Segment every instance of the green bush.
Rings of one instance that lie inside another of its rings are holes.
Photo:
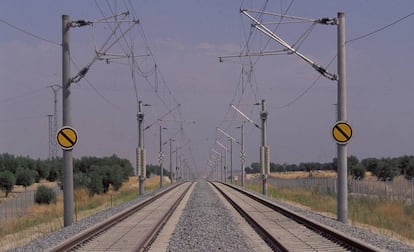
[[[56,194],[54,190],[46,186],[42,185],[37,188],[35,196],[35,203],[42,204],[47,204],[56,203]]]
[[[16,179],[16,185],[23,185],[21,186],[27,187],[31,185],[35,182],[35,178],[36,176],[35,171],[25,168],[18,168],[15,175]]]
[[[4,171],[0,172],[0,189],[4,190],[6,194],[6,198],[7,198],[9,193],[12,192],[13,189],[15,184],[15,177],[13,173],[9,171]]]

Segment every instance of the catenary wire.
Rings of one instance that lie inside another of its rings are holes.
[[[17,26],[12,24],[1,18],[0,17],[0,22],[1,22],[16,30],[21,32],[27,35],[43,41],[54,45],[61,46],[61,44],[48,39],[44,38],[40,36],[25,30]]]
[[[117,109],[119,109],[121,108],[113,103],[101,93],[99,91],[86,77],[83,78],[87,83],[95,92],[98,96],[99,96],[105,101],[113,107]],[[70,59],[72,63],[79,72],[80,70],[80,69],[76,63],[73,59],[72,56]]]
[[[368,37],[384,30],[404,20],[413,15],[414,15],[414,11],[412,11],[412,12],[405,16],[401,18],[400,18],[393,22],[389,24],[375,30],[364,35],[359,36],[346,41],[346,43],[354,42]]]

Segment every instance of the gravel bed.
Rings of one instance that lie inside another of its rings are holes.
[[[81,220],[77,222],[70,226],[49,234],[43,236],[30,242],[30,243],[24,246],[8,250],[7,251],[15,252],[38,251],[44,251],[48,249],[57,245],[63,241],[100,222],[120,212],[133,205],[138,203],[155,194],[157,191],[152,192],[144,194],[144,195],[136,199],[122,204],[99,212],[95,214]]]
[[[390,238],[363,228],[358,227],[344,224],[340,222],[335,219],[325,216],[321,214],[299,206],[294,206],[288,203],[275,199],[270,200],[284,207],[294,211],[317,222],[321,223],[328,226],[338,230],[352,237],[373,245],[379,248],[387,251],[410,252],[414,252],[414,245],[407,244],[395,239]],[[264,196],[261,194],[256,192],[252,192],[259,196]]]
[[[172,236],[168,247],[168,251],[254,251],[253,246],[249,243],[244,234],[233,220],[229,212],[208,184],[204,181],[198,181],[184,211]],[[373,232],[363,228],[347,225],[315,212],[274,199],[271,199],[276,203],[293,210],[307,217],[348,234],[353,237],[374,245],[387,251],[397,251],[402,252],[414,251],[414,246],[399,241]],[[7,251],[44,251],[77,234],[83,230],[155,194],[157,192],[152,192],[127,203],[99,212],[72,225],[50,234],[41,237],[22,247],[12,249]]]
[[[187,203],[170,240],[167,251],[254,251],[252,245],[247,243],[246,238],[244,234],[233,220],[230,213],[210,186],[206,181],[198,181]]]

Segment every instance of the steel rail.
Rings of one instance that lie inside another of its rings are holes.
[[[192,182],[180,196],[170,209],[167,212],[160,220],[157,224],[151,231],[142,243],[138,245],[135,249],[135,251],[148,251],[151,245],[154,241],[158,234],[164,226],[175,211],[183,199],[190,189],[194,182]]]
[[[379,248],[372,245],[351,237],[346,234],[334,229],[305,217],[286,208],[278,205],[276,203],[262,197],[263,196],[258,196],[241,188],[226,183],[216,182],[222,184],[231,188],[266,206],[291,219],[313,231],[338,244],[352,251],[362,251],[366,252],[383,251]],[[252,219],[244,210],[239,210],[240,206],[235,206],[236,210],[246,219],[249,224],[253,222],[253,227],[269,246],[278,251],[288,251],[286,248],[272,237],[268,237],[269,233],[261,227],[256,228],[257,222]],[[234,206],[235,203],[216,185],[210,182],[214,187],[218,189],[223,196]]]
[[[214,183],[211,183],[222,195],[236,210],[248,223],[265,242],[275,251],[288,252],[288,250],[284,248],[284,246],[276,239],[264,228],[257,222],[235,202],[223,191]]]
[[[153,202],[159,198],[177,187],[184,183],[177,183],[164,190],[157,193],[153,196],[145,200],[114,215],[108,219],[95,225],[64,241],[56,246],[49,249],[50,252],[66,251],[70,250],[83,243],[88,241],[94,236],[108,229],[115,224],[127,218],[144,207],[149,205]]]

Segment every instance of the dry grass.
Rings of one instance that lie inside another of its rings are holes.
[[[32,240],[37,238],[43,235],[57,230],[63,228],[63,197],[58,197],[57,203],[49,205],[40,205],[36,204],[32,206],[24,217],[9,220],[0,230],[0,251],[4,251],[8,249],[26,244]],[[130,177],[128,182],[124,183],[122,187],[117,191],[110,190],[107,194],[97,195],[90,197],[86,189],[76,189],[74,193],[75,207],[75,221],[80,220],[97,212],[120,204],[138,197],[138,184],[137,177]],[[150,192],[159,188],[160,180],[160,176],[155,176],[145,180],[145,192]],[[169,178],[164,177],[164,185],[170,184]],[[33,185],[34,190],[39,185]],[[23,188],[16,188],[17,191]]]
[[[414,243],[414,205],[408,205],[400,202],[382,199],[378,199],[365,197],[350,197],[348,201],[348,218],[353,225],[363,227],[375,232],[407,242]],[[273,187],[269,184],[269,197],[280,199],[295,204],[305,207],[331,217],[336,217],[336,196],[333,194],[326,194],[315,191],[298,188],[293,188]],[[261,185],[253,185],[249,184],[248,188],[261,192]]]
[[[336,177],[337,174],[336,171],[329,171],[331,170],[325,171],[319,170],[317,171],[308,172],[302,171],[282,172],[278,172],[270,173],[270,177],[285,179],[295,179],[299,178],[316,177]]]

